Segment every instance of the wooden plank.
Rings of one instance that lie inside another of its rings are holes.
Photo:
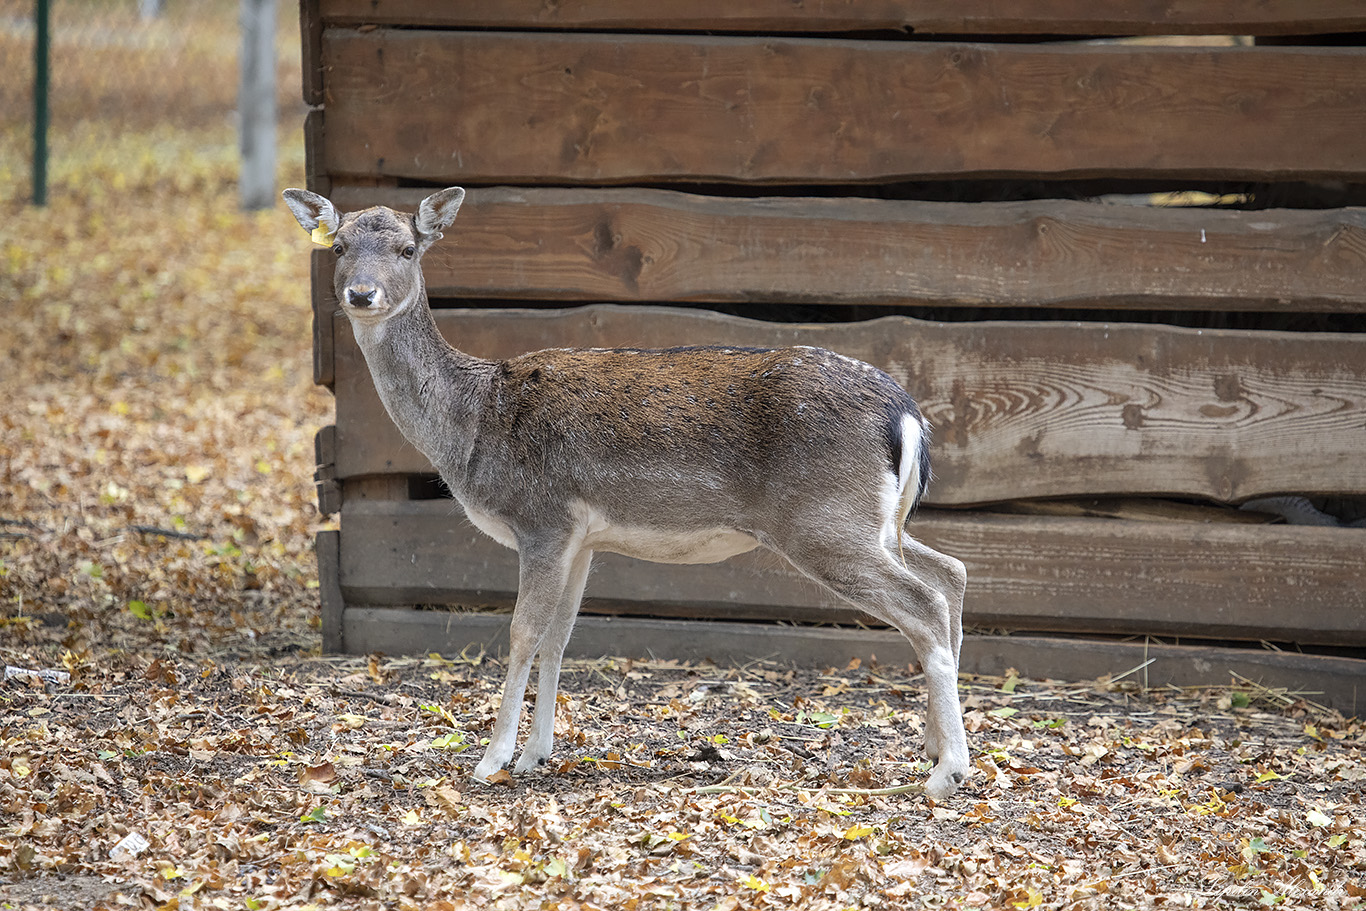
[[[999,676],[1012,669],[1024,677],[1077,681],[1119,676],[1150,661],[1137,680],[1150,687],[1225,686],[1235,681],[1234,673],[1265,686],[1298,693],[1353,717],[1362,711],[1366,661],[1269,651],[1067,639],[968,635],[963,641],[960,673]],[[565,653],[571,658],[623,657],[747,664],[759,658],[804,666],[845,666],[853,659],[898,667],[915,663],[908,642],[891,631],[777,626],[759,624],[580,616]],[[496,655],[507,654],[508,615],[401,610],[392,608],[348,608],[344,616],[345,638],[349,652],[422,655],[435,651],[453,655],[483,650]]]
[[[324,79],[321,49],[325,15],[322,0],[300,0],[300,35],[302,46],[302,75],[301,84],[304,103],[310,106],[318,106],[324,103]]]
[[[583,0],[549,3],[539,0],[444,0],[321,0],[322,14],[329,24],[372,24],[451,28],[515,28],[815,32],[898,31],[919,34],[1049,35],[1304,34],[1366,30],[1366,14],[1357,0],[1272,0],[1253,4],[1231,0],[1203,0],[1174,4],[1167,0],[1142,0],[1120,4],[1075,0],[1004,4],[991,0],[851,0],[793,3],[788,0],[729,0],[725,3],[702,4],[692,0],[655,0],[647,4],[617,0]]]
[[[1359,138],[1366,133],[1366,48],[1200,48],[1073,45],[981,45],[769,38],[379,30],[328,29],[323,38],[328,100],[325,162],[330,175],[385,176],[433,182],[603,184],[670,180],[821,183],[1002,176],[1296,178],[1361,179],[1366,169]]]
[[[1153,498],[1098,498],[1094,499],[1044,500],[1023,500],[992,506],[993,511],[1013,514],[1070,517],[1112,518],[1133,521],[1160,522],[1227,523],[1254,525],[1269,524],[1281,518],[1273,514],[1219,506],[1196,504]]]
[[[649,189],[477,189],[470,189],[460,217],[423,261],[427,286],[433,297],[486,299],[744,302],[805,301],[824,304],[947,305],[1366,312],[1366,209],[1229,211],[1115,206],[1081,202],[945,203],[845,198],[728,199]],[[338,187],[331,197],[345,211],[381,204],[412,212],[429,190]]]
[[[330,194],[332,189],[332,180],[326,169],[323,159],[325,152],[325,122],[324,111],[320,108],[313,108],[306,114],[304,122],[305,164],[306,186],[310,191],[324,195]]]
[[[319,513],[324,516],[331,516],[341,511],[342,491],[340,482],[336,479],[336,425],[325,425],[318,430],[315,436],[315,459],[316,465],[315,476]]]
[[[315,384],[331,388],[335,381],[334,318],[340,306],[333,291],[332,277],[335,267],[335,260],[329,250],[313,249],[310,262],[314,380]]]
[[[1366,593],[1358,579],[1366,534],[1356,529],[1130,522],[1102,519],[1011,516],[924,510],[912,521],[912,532],[929,545],[964,560],[970,577],[964,616],[969,626],[1061,632],[1100,632],[1299,642],[1303,644],[1366,645]],[[341,585],[348,604],[428,603],[511,606],[517,587],[516,555],[474,529],[451,500],[356,503],[348,499],[342,513]],[[854,622],[854,613],[770,552],[758,551],[715,565],[686,566],[646,563],[606,553],[597,557],[584,610],[735,619]]]
[[[1366,492],[1366,460],[1360,457],[1366,420],[1366,339],[1364,335],[1184,329],[1154,325],[1047,322],[932,323],[894,316],[861,323],[807,325],[765,323],[701,311],[602,305],[565,311],[439,310],[436,318],[445,336],[479,357],[504,357],[539,348],[737,344],[769,347],[804,343],[832,349],[880,365],[906,386],[934,425],[935,480],[927,497],[933,505],[963,505],[1025,498],[1130,494],[1191,495],[1229,502],[1278,493],[1322,494]],[[424,458],[402,439],[384,412],[344,316],[336,319],[338,477],[433,471]]]
[[[339,582],[340,533],[335,530],[319,531],[316,537],[316,550],[319,576],[322,650],[325,654],[343,653],[349,645],[345,639],[344,622],[345,604]]]

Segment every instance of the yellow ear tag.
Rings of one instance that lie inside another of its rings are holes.
[[[335,229],[330,228],[324,224],[320,223],[311,231],[311,238],[314,243],[320,246],[327,247],[332,247],[336,233]]]

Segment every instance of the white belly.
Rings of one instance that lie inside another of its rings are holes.
[[[466,505],[465,511],[472,524],[478,529],[491,537],[500,544],[513,550],[517,550],[517,542],[510,526],[500,519],[491,514],[478,511]]]
[[[678,564],[695,564],[719,562],[758,547],[758,541],[750,535],[731,528],[721,527],[686,530],[671,529],[645,525],[615,524],[587,503],[575,502],[574,513],[584,534],[584,546],[595,551],[609,552],[654,562]]]
[[[681,533],[655,528],[638,528],[605,524],[589,533],[584,544],[595,551],[609,552],[654,562],[680,564],[695,564],[719,562],[758,547],[758,541],[749,535],[732,529],[718,528],[690,531]]]
[[[613,553],[654,562],[681,564],[698,564],[719,562],[756,548],[759,542],[750,535],[733,529],[721,527],[683,532],[647,526],[630,526],[611,523],[590,506],[577,504],[575,537],[579,539],[579,549]],[[465,510],[473,525],[502,545],[517,550],[517,543],[511,527],[499,517],[466,506]]]

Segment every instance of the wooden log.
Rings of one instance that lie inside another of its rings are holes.
[[[1358,577],[1366,533],[1355,529],[1131,522],[1103,519],[1012,516],[925,510],[912,521],[911,531],[919,540],[965,561],[969,578],[964,620],[971,626],[1018,630],[1134,634],[1283,641],[1305,644],[1366,645],[1366,591]],[[517,556],[474,529],[452,501],[348,501],[343,508],[340,585],[348,604],[426,603],[511,606],[517,587]],[[857,615],[769,551],[756,551],[720,564],[691,566],[646,563],[608,554],[598,556],[588,587],[584,610],[721,619],[783,619],[801,622],[856,622]]]
[[[1214,687],[1239,682],[1234,674],[1269,688],[1286,690],[1352,716],[1362,711],[1366,661],[1269,651],[1070,639],[968,635],[962,642],[961,673],[1000,676],[1012,669],[1026,678],[1079,681],[1119,676],[1145,664],[1136,681],[1148,687]],[[762,659],[805,666],[844,667],[852,660],[898,667],[915,663],[908,642],[892,631],[775,626],[765,624],[580,616],[565,654],[572,658],[619,657],[743,664]],[[454,655],[481,651],[503,656],[507,653],[508,615],[349,607],[342,618],[342,637],[350,654],[425,655],[433,651]]]
[[[1366,171],[1359,138],[1366,133],[1366,50],[1355,48],[1192,48],[1074,45],[983,45],[767,38],[327,29],[322,40],[327,92],[326,170],[333,176],[406,178],[428,182],[603,184],[674,180],[761,183],[885,182],[905,179],[1026,176],[1216,177],[1222,179],[1326,178],[1360,180]]]
[[[808,325],[766,323],[700,311],[603,305],[566,311],[439,310],[436,319],[446,337],[477,357],[504,357],[539,348],[738,344],[771,347],[803,343],[830,348],[888,369],[916,398],[934,426],[935,477],[927,498],[934,505],[963,505],[1024,498],[1129,494],[1192,495],[1228,502],[1277,493],[1366,493],[1366,461],[1360,457],[1366,414],[1366,335],[1183,329],[1156,325],[1031,322],[930,323],[896,316],[860,323]],[[385,414],[344,316],[335,323],[338,477],[432,472],[424,457],[403,440]]]
[[[822,304],[945,305],[1366,312],[1366,209],[1229,211],[1116,206],[1082,202],[948,203],[862,199],[771,198],[738,200],[647,189],[491,189],[470,189],[460,217],[423,261],[427,285],[433,297],[585,301],[813,302]],[[428,190],[338,187],[331,197],[345,211],[381,204],[413,212]]]
[[[1051,0],[1026,4],[1004,4],[990,0],[854,0],[794,3],[783,0],[729,0],[725,3],[700,4],[692,0],[656,0],[648,4],[603,0],[548,4],[542,0],[444,0],[320,0],[321,12],[328,24],[456,28],[574,29],[799,32],[899,31],[917,34],[1048,35],[1241,35],[1308,34],[1366,30],[1366,14],[1354,0],[1274,0],[1252,4],[1230,0],[1205,0],[1176,4],[1163,0],[1143,0],[1121,4],[1095,3],[1090,0]]]

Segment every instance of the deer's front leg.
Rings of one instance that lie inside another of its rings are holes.
[[[533,660],[564,598],[570,571],[569,556],[565,548],[530,547],[519,544],[519,592],[511,623],[509,667],[494,728],[484,755],[474,771],[474,778],[484,781],[508,765],[514,755],[520,712]]]
[[[592,551],[583,550],[574,558],[565,590],[548,630],[541,644],[535,708],[530,731],[515,768],[517,773],[533,770],[546,762],[552,751],[559,676],[564,652],[578,612],[592,557]]]

